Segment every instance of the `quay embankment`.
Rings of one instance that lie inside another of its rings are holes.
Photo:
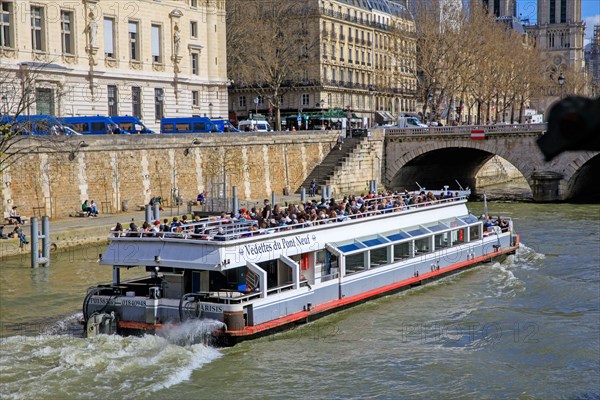
[[[300,133],[264,133],[179,135],[92,135],[73,137],[32,138],[19,142],[15,146],[35,146],[36,150],[20,156],[16,162],[2,172],[2,188],[0,192],[0,201],[4,215],[16,205],[20,214],[27,217],[47,215],[53,220],[63,219],[81,210],[81,204],[86,200],[94,200],[101,214],[111,214],[136,209],[138,205],[148,204],[151,198],[160,197],[168,202],[174,194],[186,200],[195,199],[199,192],[217,190],[225,179],[229,188],[237,186],[240,200],[260,198],[273,192],[279,194],[297,189],[316,165],[320,164],[335,145],[340,131],[304,131]]]

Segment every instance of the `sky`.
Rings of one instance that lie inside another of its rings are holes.
[[[585,43],[587,44],[591,39],[593,31],[594,25],[600,25],[600,0],[581,0],[582,6],[582,19],[586,22]],[[535,23],[537,15],[537,0],[517,0],[517,16],[523,19],[529,18],[531,23]]]

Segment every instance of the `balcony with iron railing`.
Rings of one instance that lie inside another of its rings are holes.
[[[390,25],[375,22],[373,21],[366,21],[360,18],[351,16],[352,15],[342,13],[328,9],[324,7],[320,7],[320,11],[321,15],[327,16],[338,19],[344,20],[348,22],[377,29],[386,31],[390,31],[391,29]]]

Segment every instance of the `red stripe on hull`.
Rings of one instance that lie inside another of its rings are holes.
[[[356,295],[315,306],[309,311],[304,311],[289,315],[278,319],[254,326],[250,326],[238,331],[231,331],[223,332],[222,335],[237,337],[244,337],[254,335],[302,320],[309,318],[318,314],[326,312],[352,304],[361,302],[372,297],[376,297],[408,285],[449,273],[456,270],[491,259],[496,256],[514,252],[518,247],[519,239],[517,235],[517,241],[514,247],[511,247],[505,250],[493,253],[449,266],[436,271],[429,272],[409,279],[375,289]]]

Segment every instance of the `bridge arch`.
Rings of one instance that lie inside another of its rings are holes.
[[[476,175],[483,165],[496,154],[511,164],[522,174],[532,191],[535,201],[600,201],[600,186],[595,182],[600,174],[600,153],[596,151],[564,152],[550,162],[546,162],[537,146],[536,141],[544,132],[539,129],[534,130],[525,126],[516,126],[512,132],[494,132],[486,135],[486,140],[472,140],[470,134],[459,132],[424,130],[418,134],[410,134],[399,132],[386,133],[382,179],[384,184],[392,189],[416,188],[416,182],[429,188],[440,188],[444,185],[454,185],[454,179],[458,180],[462,186],[468,186],[476,192]]]
[[[530,187],[533,182],[529,179],[535,170],[530,165],[508,153],[495,151],[479,144],[468,146],[445,147],[439,143],[428,143],[404,152],[397,158],[386,157],[385,183],[392,189],[416,188],[416,181],[422,186],[437,189],[449,184],[452,188],[456,187],[455,179],[464,187],[469,186],[474,192],[476,189],[476,176],[480,169],[493,157],[497,155],[503,158],[513,165],[525,178]]]

